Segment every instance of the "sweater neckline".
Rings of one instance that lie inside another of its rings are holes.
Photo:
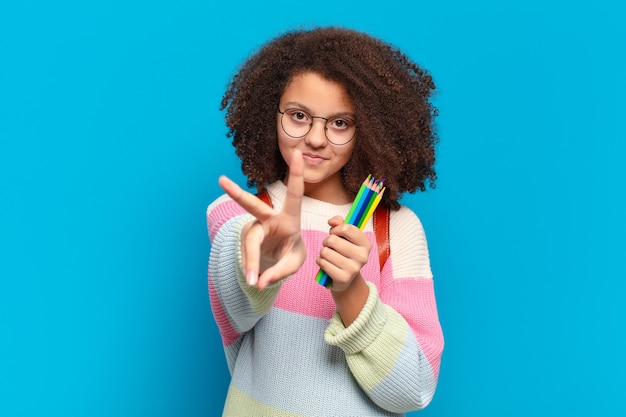
[[[316,199],[308,196],[303,196],[302,209],[304,211],[313,211],[319,214],[326,214],[330,216],[339,215],[345,216],[345,215],[349,210],[352,203],[340,204],[335,204]],[[280,179],[266,187],[271,196],[275,208],[281,209],[287,193],[287,187]]]

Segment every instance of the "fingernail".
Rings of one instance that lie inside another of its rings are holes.
[[[257,281],[257,278],[255,273],[253,272],[249,272],[246,279],[247,283],[249,286],[253,286],[256,285]]]

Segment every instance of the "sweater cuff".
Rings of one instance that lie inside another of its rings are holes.
[[[347,354],[354,354],[359,352],[371,345],[382,332],[387,321],[387,312],[384,305],[378,296],[378,291],[375,285],[369,282],[366,282],[369,288],[369,295],[363,308],[354,322],[346,328],[343,323],[339,314],[335,313],[331,319],[324,336],[326,343],[332,346],[338,346]]]

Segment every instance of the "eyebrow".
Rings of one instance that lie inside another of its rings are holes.
[[[293,101],[288,102],[284,103],[285,109],[294,108],[300,109],[305,111],[309,113],[313,116],[311,109],[305,105],[299,102]],[[331,118],[344,116],[348,116],[353,119],[356,118],[354,114],[348,111],[339,112],[329,115],[324,118]],[[317,116],[320,117],[322,116]]]

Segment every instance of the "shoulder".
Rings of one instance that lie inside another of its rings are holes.
[[[232,200],[227,194],[222,194],[217,198],[213,201],[211,202],[207,208],[207,213],[211,212],[216,207],[223,203],[227,201]]]
[[[226,194],[223,194],[208,205],[206,212],[207,225],[210,237],[213,238],[222,225],[231,219],[242,215],[247,212]]]
[[[390,230],[399,234],[412,234],[416,232],[423,234],[424,230],[421,221],[414,211],[407,207],[408,206],[401,205],[399,210],[392,210],[390,213]]]
[[[226,194],[222,194],[208,205],[206,212],[207,220],[210,225],[216,221],[223,221],[236,216],[247,213],[247,212]],[[286,186],[279,181],[268,185],[267,189],[275,209],[280,209],[286,195]]]
[[[237,203],[233,200],[226,194],[222,194],[212,202],[208,205],[206,212],[208,217],[209,217],[215,214],[224,214],[230,212],[228,211],[236,210],[235,207],[239,207]]]
[[[390,249],[395,277],[413,277],[432,278],[430,267],[428,247],[425,233],[422,223],[416,214],[409,208],[405,206],[401,206],[400,210],[391,211],[390,220]]]

